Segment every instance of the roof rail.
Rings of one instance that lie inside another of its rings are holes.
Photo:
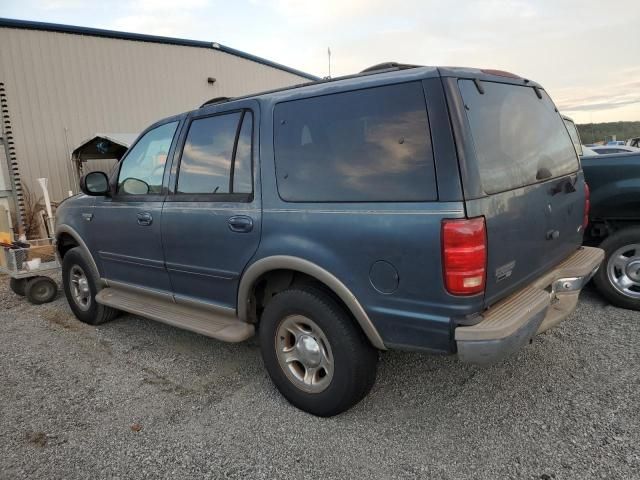
[[[233,97],[229,97],[221,96],[219,97],[215,97],[207,101],[200,106],[200,108],[201,108],[207,105],[211,105],[214,104],[227,102],[233,99]]]
[[[209,100],[200,105],[199,109],[209,105],[210,105],[228,102],[236,100],[251,98],[262,95],[266,94],[275,93],[311,85],[318,83],[323,83],[327,80],[319,80],[317,81],[312,81],[294,85],[263,91],[236,97],[216,97]]]
[[[200,105],[200,108],[210,105],[243,99],[253,98],[262,95],[275,93],[323,83],[329,83],[337,81],[388,72],[421,67],[420,65],[401,64],[394,62],[387,62],[370,67],[358,73],[336,77],[327,77],[313,81],[278,88],[236,97],[216,97]]]
[[[417,68],[421,66],[417,65],[409,64],[404,64],[396,62],[385,62],[378,64],[374,65],[363,70],[359,73],[369,73],[382,71],[397,70],[407,69],[412,68]]]

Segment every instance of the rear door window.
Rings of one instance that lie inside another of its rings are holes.
[[[235,140],[241,112],[215,116],[194,120],[191,124],[184,146],[179,169],[177,194],[217,194],[230,193],[230,173]]]
[[[276,105],[274,114],[275,134],[275,151],[278,192],[285,201],[326,201],[343,202],[392,201],[428,201],[437,199],[435,173],[424,94],[420,82],[413,82],[285,102]]]
[[[480,178],[484,191],[489,194],[510,190],[574,172],[579,169],[577,154],[566,128],[552,101],[544,91],[539,89],[542,99],[538,98],[535,88],[494,82],[482,82],[484,93],[480,93],[473,80],[459,80],[459,86],[465,105],[477,156]]]
[[[176,195],[183,199],[194,196],[201,197],[218,197],[209,199],[223,201],[232,199],[229,195],[241,195],[238,200],[246,201],[253,192],[252,153],[253,114],[248,110],[218,114],[213,116],[196,118],[190,124],[182,152],[178,172]]]

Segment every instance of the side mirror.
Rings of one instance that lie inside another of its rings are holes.
[[[110,193],[108,176],[104,172],[98,171],[94,171],[83,176],[80,181],[80,188],[83,193],[90,196],[104,196]]]

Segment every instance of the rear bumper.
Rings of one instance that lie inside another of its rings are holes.
[[[459,357],[462,361],[479,364],[492,364],[517,351],[535,335],[549,329],[561,322],[575,309],[580,291],[596,273],[604,257],[604,253],[600,248],[582,247],[555,268],[542,276],[530,285],[502,300],[484,312],[482,321],[472,326],[460,326],[455,329],[455,338]]]

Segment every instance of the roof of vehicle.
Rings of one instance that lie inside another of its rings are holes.
[[[392,62],[387,62],[366,69],[356,74],[333,78],[326,78],[319,80],[234,98],[221,97],[212,99],[199,107],[205,109],[210,106],[242,100],[253,99],[261,101],[268,101],[273,103],[307,97],[318,96],[348,90],[353,87],[362,88],[372,87],[437,77],[447,77],[476,79],[480,81],[491,81],[528,86],[543,89],[539,84],[511,73],[499,70],[458,67],[442,67],[409,65]]]

